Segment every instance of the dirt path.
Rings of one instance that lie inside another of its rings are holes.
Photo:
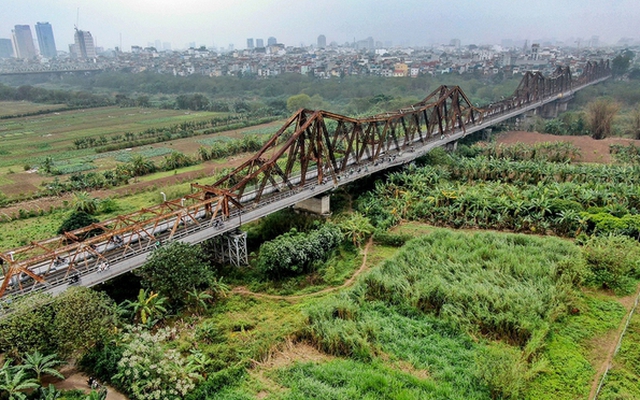
[[[88,376],[80,372],[73,366],[66,366],[59,371],[66,377],[63,381],[53,377],[47,376],[43,377],[43,385],[47,387],[50,383],[60,390],[81,390],[88,394],[91,390],[87,382],[88,380]],[[107,385],[107,395],[106,400],[127,400],[129,398]]]
[[[595,398],[600,382],[601,378],[611,364],[615,355],[617,345],[620,340],[626,325],[627,320],[630,314],[634,311],[635,301],[640,295],[640,287],[639,287],[635,294],[621,299],[619,300],[627,310],[625,316],[619,325],[614,335],[611,335],[612,339],[608,345],[606,351],[606,357],[602,362],[593,380],[588,398],[591,400]]]
[[[360,268],[347,280],[340,286],[326,288],[316,292],[307,294],[286,296],[282,295],[271,295],[262,293],[258,293],[250,291],[245,287],[241,286],[235,287],[230,293],[267,299],[278,300],[293,301],[321,295],[333,292],[350,286],[354,283],[356,278],[368,269],[367,264],[367,255],[373,243],[373,239],[370,238],[363,251],[363,259]]]

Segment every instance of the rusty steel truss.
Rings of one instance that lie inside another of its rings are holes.
[[[0,253],[0,264],[3,276],[0,286],[0,297],[58,284],[88,272],[92,272],[136,254],[142,254],[168,240],[173,240],[204,228],[219,229],[229,216],[246,208],[257,207],[272,194],[299,190],[310,182],[322,183],[330,180],[337,184],[341,174],[351,168],[376,162],[394,152],[409,151],[430,141],[437,140],[494,118],[571,91],[610,76],[609,61],[587,63],[579,77],[573,78],[569,67],[559,67],[549,77],[537,72],[527,72],[511,97],[480,107],[473,106],[460,87],[440,86],[421,101],[402,109],[365,118],[353,118],[325,111],[301,109],[292,116],[257,153],[227,175],[210,185],[192,184],[192,194],[132,213],[114,218],[43,241],[35,241],[26,246]]]

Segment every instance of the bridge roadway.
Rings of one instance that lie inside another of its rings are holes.
[[[49,74],[81,73],[92,72],[98,72],[104,70],[101,66],[100,68],[92,67],[79,67],[77,68],[64,69],[54,68],[49,69],[45,68],[29,68],[10,70],[4,70],[0,69],[0,76],[26,75]]]
[[[189,243],[198,243],[219,235],[235,230],[245,223],[257,220],[279,210],[292,206],[301,201],[329,192],[337,187],[353,182],[365,176],[394,167],[404,165],[438,147],[453,143],[464,137],[529,111],[537,109],[546,104],[559,100],[571,98],[575,92],[591,85],[599,83],[608,78],[603,78],[570,90],[517,109],[494,115],[485,115],[483,122],[473,126],[468,126],[465,131],[458,129],[453,133],[442,138],[433,136],[423,145],[418,139],[405,150],[392,149],[382,154],[380,159],[374,162],[367,162],[356,165],[352,162],[347,170],[338,175],[337,183],[327,178],[321,185],[316,182],[297,188],[264,196],[259,203],[250,204],[253,196],[251,191],[243,196],[240,203],[249,203],[246,208],[233,210],[220,227],[213,224],[195,224],[175,233],[171,239]],[[100,284],[143,265],[152,249],[148,247],[123,255],[112,256],[106,255],[110,265],[108,269],[99,271],[97,264],[83,271],[79,271],[78,280],[73,283],[67,275],[56,280],[47,282],[46,286],[39,283],[26,287],[20,292],[12,292],[14,296],[36,291],[57,295],[73,285],[80,285],[91,287]]]

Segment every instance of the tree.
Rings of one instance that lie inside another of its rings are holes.
[[[39,396],[40,394],[39,400],[57,400],[63,394],[55,388],[53,384],[49,384],[48,388],[42,387],[39,388]]]
[[[172,301],[181,301],[185,299],[188,288],[196,288],[207,287],[214,277],[213,272],[207,262],[204,254],[200,246],[181,242],[172,242],[155,250],[145,265],[133,272],[143,279],[142,285],[167,297]]]
[[[628,71],[631,61],[635,55],[632,51],[626,49],[623,53],[618,55],[612,60],[611,65],[612,75],[615,77],[619,77],[623,75]]]
[[[69,232],[73,231],[77,229],[83,228],[99,221],[98,219],[94,217],[83,211],[74,211],[67,219],[63,221],[57,232],[58,234],[62,234],[65,232]]]
[[[312,100],[310,96],[306,94],[302,93],[297,95],[291,96],[286,100],[287,108],[290,112],[294,112],[302,108],[310,108]]]
[[[21,391],[31,389],[35,389],[39,387],[38,382],[34,379],[28,377],[26,370],[11,365],[12,359],[7,359],[0,370],[0,393],[3,393],[7,395],[9,400],[23,400],[27,399],[27,395]]]
[[[618,104],[612,101],[604,99],[599,99],[592,102],[587,105],[587,118],[590,128],[592,136],[595,140],[600,140],[610,136],[612,127],[613,121],[620,107]]]
[[[54,376],[60,379],[64,379],[64,376],[54,368],[63,362],[57,359],[57,355],[53,354],[45,355],[37,350],[32,353],[26,354],[23,358],[22,368],[26,370],[32,370],[36,375],[36,380],[41,384],[41,375],[46,374]]]
[[[640,106],[636,106],[632,111],[631,114],[631,118],[629,130],[633,138],[637,140],[640,139]]]
[[[135,154],[132,158],[129,169],[133,176],[142,176],[156,171],[156,167],[154,163],[140,154]]]
[[[108,337],[117,323],[116,303],[105,294],[85,287],[72,287],[56,297],[53,304],[55,318],[51,335],[56,345],[56,352],[64,357],[80,352],[93,346]]]

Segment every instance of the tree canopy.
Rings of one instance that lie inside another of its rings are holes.
[[[143,267],[135,271],[135,274],[141,277],[144,286],[167,297],[172,301],[183,301],[187,295],[187,291],[193,288],[206,287],[214,278],[214,273],[207,261],[203,251],[200,246],[181,242],[172,242],[155,250]]]

